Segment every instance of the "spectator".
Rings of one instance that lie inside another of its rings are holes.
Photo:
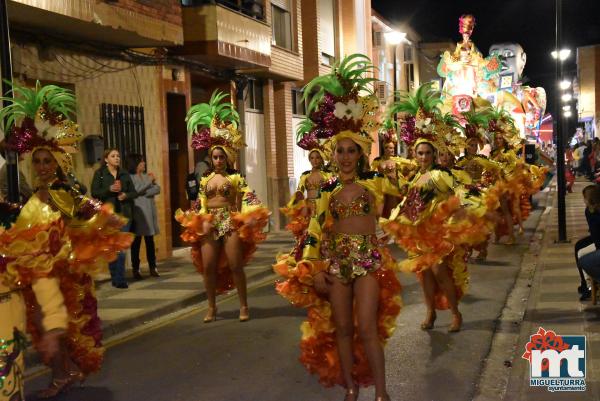
[[[580,272],[581,283],[580,290],[582,294],[582,300],[589,296],[590,292],[582,272],[585,271],[590,277],[596,281],[600,281],[600,186],[596,185],[590,185],[584,188],[583,193],[584,200],[586,205],[585,214],[589,229],[590,236],[580,240],[576,244],[575,249],[577,266]],[[596,246],[594,251],[580,257],[577,256],[578,251],[593,243]]]
[[[128,224],[123,227],[122,231],[128,231],[131,223],[133,206],[133,201],[137,196],[134,185],[128,172],[120,167],[120,152],[116,149],[112,148],[105,151],[104,156],[105,164],[95,171],[92,182],[92,196],[103,202],[112,204],[115,212],[121,214],[129,220]],[[109,263],[109,267],[113,286],[117,288],[129,288],[125,278],[125,253],[120,251],[117,260],[113,262]]]
[[[139,280],[144,279],[140,272],[140,260],[139,255],[142,236],[144,238],[146,249],[146,255],[149,267],[150,276],[159,277],[156,265],[155,245],[153,236],[159,233],[158,225],[157,212],[154,197],[160,193],[160,188],[153,173],[145,173],[146,168],[146,164],[141,154],[130,154],[127,159],[127,166],[136,191],[138,195],[134,200],[132,232],[136,235],[131,247],[131,260],[134,279]]]

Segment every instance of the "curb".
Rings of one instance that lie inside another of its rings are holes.
[[[482,372],[475,386],[475,394],[472,401],[500,400],[504,398],[508,384],[513,361],[522,346],[519,342],[522,326],[533,286],[535,271],[536,273],[540,251],[543,246],[543,240],[553,204],[556,185],[552,185],[545,198],[542,197],[544,210],[540,216],[536,229],[530,240],[529,248],[521,257],[521,267],[512,290],[508,295],[505,306],[497,320],[488,356],[484,360],[482,366]]]

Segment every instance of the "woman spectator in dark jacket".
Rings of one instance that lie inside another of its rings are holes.
[[[120,154],[117,149],[111,148],[104,151],[104,158],[105,164],[95,171],[92,182],[92,186],[91,190],[92,196],[103,202],[112,204],[115,212],[121,214],[129,220],[129,223],[123,227],[123,231],[129,231],[130,226],[133,213],[133,201],[137,195],[134,185],[128,172],[120,167]],[[124,252],[120,252],[118,258],[113,262],[109,263],[109,267],[113,286],[117,288],[129,288],[125,279],[125,260],[126,256]]]
[[[146,248],[146,255],[149,267],[150,275],[154,277],[159,277],[156,265],[156,260],[154,238],[159,232],[157,213],[154,197],[160,193],[160,188],[153,173],[146,173],[146,164],[142,156],[138,154],[132,154],[127,157],[127,167],[139,197],[134,200],[133,218],[131,231],[136,235],[131,247],[131,259],[134,279],[138,280],[143,279],[140,273],[140,260],[139,255],[142,236],[144,240]]]
[[[591,277],[596,281],[600,281],[600,186],[596,185],[590,185],[584,188],[583,193],[584,200],[586,205],[585,214],[589,229],[590,236],[578,241],[575,247],[576,261],[580,272],[582,283],[580,290],[582,294],[582,299],[589,297],[590,292],[585,281],[582,270],[586,272]],[[578,251],[584,247],[594,243],[596,249],[593,252],[586,254],[579,258],[577,256]]]

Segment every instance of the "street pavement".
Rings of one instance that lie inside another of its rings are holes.
[[[219,318],[216,323],[202,324],[205,297],[200,276],[195,272],[186,251],[160,265],[162,277],[134,283],[129,290],[117,290],[103,283],[98,292],[100,315],[104,318],[108,349],[105,364],[100,373],[89,378],[85,386],[58,398],[62,400],[130,400],[159,401],[195,400],[199,401],[236,400],[279,401],[338,400],[343,398],[343,389],[323,389],[314,377],[308,375],[298,361],[299,324],[304,319],[304,310],[294,308],[275,293],[269,267],[276,253],[288,249],[291,243],[290,235],[273,234],[259,249],[254,260],[247,268],[250,283],[249,298],[252,319],[246,323],[237,322],[237,300],[234,293],[219,299]],[[448,334],[449,312],[439,312],[435,330],[423,332],[418,327],[425,314],[420,288],[413,275],[402,273],[404,307],[398,321],[398,328],[386,347],[387,373],[390,393],[393,400],[468,400],[573,399],[573,393],[562,394],[565,398],[552,398],[549,392],[534,392],[528,388],[528,362],[520,358],[529,336],[535,332],[540,319],[545,328],[563,332],[564,325],[587,313],[581,306],[565,319],[555,303],[580,305],[576,291],[577,272],[574,266],[572,245],[552,245],[552,207],[545,208],[546,199],[554,200],[554,192],[545,192],[535,197],[542,207],[534,211],[526,224],[526,232],[516,245],[491,245],[487,262],[470,266],[471,278],[470,288],[461,305],[465,322],[461,333]],[[34,368],[29,370],[28,390],[34,400],[34,390],[44,387],[49,381],[47,371]],[[579,193],[568,197],[569,217],[583,216],[583,207],[577,204]],[[588,385],[596,384],[591,379],[593,350],[588,350]],[[588,333],[595,323],[570,330],[569,334]],[[557,281],[538,275],[565,270]],[[373,389],[363,389],[360,400],[374,399]],[[561,257],[563,269],[545,267],[557,263]],[[598,399],[589,388],[585,399]],[[393,246],[393,254],[400,259],[403,254]],[[545,288],[553,284],[552,292]],[[546,252],[553,247],[559,251]],[[577,191],[585,184],[578,183]]]

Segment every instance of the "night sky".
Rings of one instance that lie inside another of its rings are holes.
[[[523,75],[529,79],[528,86],[542,86],[546,89],[548,97],[548,109],[552,112],[555,93],[554,60],[550,55],[555,45],[555,0],[470,0],[372,0],[372,7],[392,22],[409,24],[426,41],[434,41],[447,38],[457,43],[461,38],[458,29],[458,19],[461,14],[470,13],[476,17],[477,22],[472,39],[480,51],[486,56],[491,43],[516,42],[522,46],[527,54],[527,62]],[[563,21],[562,25],[563,39],[563,47],[572,48],[572,54],[565,64],[565,77],[576,75],[575,47],[600,43],[600,0],[563,0]]]

